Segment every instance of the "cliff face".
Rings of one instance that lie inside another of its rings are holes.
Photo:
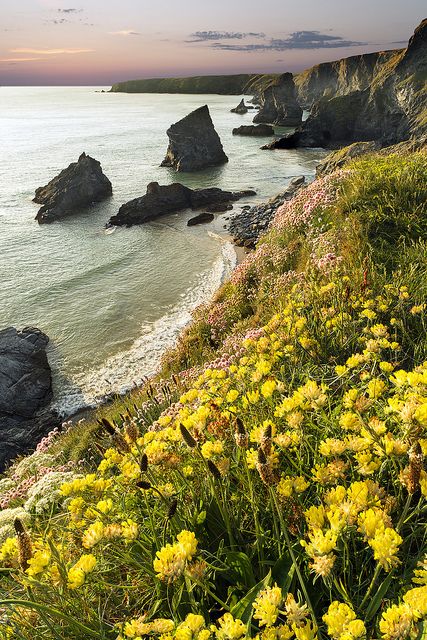
[[[289,139],[289,145],[311,147],[316,146],[335,147],[354,142],[377,140],[384,146],[398,143],[412,136],[424,137],[427,127],[427,20],[424,20],[416,30],[406,49],[396,52],[376,65],[376,72],[368,87],[340,95],[339,93],[330,99],[324,97],[314,104],[309,118]]]
[[[361,91],[368,88],[383,66],[389,64],[392,59],[400,54],[401,50],[395,50],[359,55],[317,65],[294,76],[294,80],[300,104],[305,108],[310,109],[313,104],[323,98],[329,99],[341,95],[345,95],[354,91]]]
[[[286,73],[272,80],[270,84],[260,95],[260,109],[253,121],[256,123],[266,123],[292,127],[300,124],[302,120],[302,110],[297,100],[294,81],[291,73]]]

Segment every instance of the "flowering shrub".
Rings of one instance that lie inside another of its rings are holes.
[[[424,521],[427,508],[427,366],[425,302],[407,273],[384,274],[382,266],[357,254],[360,244],[340,253],[342,261],[323,255],[327,269],[315,263],[309,215],[328,214],[327,225],[316,226],[334,240],[337,250],[351,243],[337,208],[340,229],[332,233],[330,209],[341,206],[338,191],[345,188],[348,172],[318,183],[321,198],[312,185],[298,201],[288,219],[306,236],[297,252],[305,268],[282,263],[277,270],[270,258],[282,231],[276,227],[251,262],[261,276],[249,293],[257,313],[251,326],[234,320],[218,351],[209,349],[210,360],[189,368],[163,394],[151,388],[148,400],[112,420],[104,418],[94,439],[100,455],[88,472],[63,478],[59,507],[30,516],[23,509],[7,516],[9,531],[0,549],[0,588],[5,595],[0,602],[0,638],[141,639],[148,636],[165,640],[238,640],[251,637],[260,640],[354,640],[372,637],[390,640],[421,637],[427,620],[427,552]],[[232,301],[235,286],[244,291],[246,276],[241,272],[228,289]],[[49,492],[49,476],[39,485]],[[56,496],[58,471],[51,491]]]

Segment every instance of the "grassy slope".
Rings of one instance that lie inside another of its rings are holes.
[[[164,360],[161,381],[107,409],[102,429],[96,422],[80,424],[16,466],[0,483],[0,491],[15,511],[0,511],[0,537],[11,536],[0,552],[0,590],[6,601],[0,637],[25,639],[136,638],[165,633],[162,638],[231,639],[260,634],[261,639],[329,637],[338,640],[368,637],[415,637],[427,615],[427,567],[416,567],[426,554],[425,522],[427,482],[421,456],[427,453],[427,346],[424,302],[427,292],[426,154],[358,159],[346,170],[317,181],[277,214],[274,226],[257,249],[218,292],[214,301],[196,312],[194,321]],[[19,568],[12,523],[17,515],[31,533],[32,559],[25,534],[20,533],[21,563],[29,559],[29,570]],[[58,491],[62,482],[76,477],[82,477]],[[45,470],[68,464],[53,474]],[[410,584],[416,570],[419,584]]]

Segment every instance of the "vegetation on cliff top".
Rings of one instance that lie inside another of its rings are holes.
[[[200,308],[176,348],[165,359],[161,378],[146,387],[143,395],[103,414],[99,424],[82,424],[63,435],[53,434],[41,443],[36,453],[15,464],[0,482],[1,501],[0,522],[0,639],[97,639],[224,640],[315,640],[400,639],[421,637],[427,618],[427,474],[422,460],[427,453],[427,349],[425,303],[427,291],[427,156],[420,153],[402,156],[364,158],[335,173],[318,180],[278,210],[272,228],[208,305]],[[85,450],[78,464],[74,460],[82,433],[86,438]]]

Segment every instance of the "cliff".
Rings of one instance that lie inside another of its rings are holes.
[[[403,50],[392,50],[359,55],[341,59],[336,61],[318,64],[294,76],[294,80],[299,101],[304,108],[309,109],[316,102],[322,98],[329,99],[336,96],[347,94],[354,91],[362,91],[370,86],[374,79],[380,72],[382,68],[390,63]]]
[[[285,139],[285,146],[320,147],[334,148],[358,141],[377,141],[383,146],[393,145],[413,137],[425,137],[427,122],[427,19],[417,27],[406,48],[396,52],[374,65],[376,71],[368,86],[345,93],[339,91],[329,99],[325,95],[313,105],[309,118],[295,133]]]
[[[202,76],[178,78],[159,78],[136,80],[132,80],[115,84],[111,87],[111,92],[142,93],[161,93],[202,94],[239,95],[243,94],[246,86],[256,81],[259,77],[253,74],[241,74],[237,75]]]

